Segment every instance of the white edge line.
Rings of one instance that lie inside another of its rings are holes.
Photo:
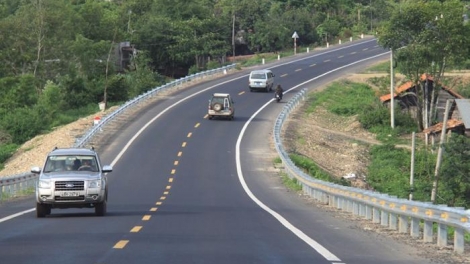
[[[240,147],[241,141],[246,130],[251,121],[265,108],[275,99],[272,99],[265,104],[257,111],[251,116],[242,129],[236,144],[236,164],[238,177],[241,184],[248,196],[259,206],[278,220],[279,222],[305,242],[325,258],[329,261],[341,261],[339,258],[329,251],[324,247],[313,239],[308,236],[299,229],[294,226],[278,213],[267,206],[258,199],[251,191],[247,185],[245,181],[241,167],[240,156]],[[332,73],[339,70],[367,60],[382,56],[390,52],[387,52],[377,55],[351,63],[322,74],[295,86],[287,90],[285,93],[308,83],[324,76]]]
[[[36,208],[33,208],[26,210],[6,217],[5,217],[1,219],[0,218],[0,223],[7,221],[22,215],[28,213],[32,212],[36,210]]]

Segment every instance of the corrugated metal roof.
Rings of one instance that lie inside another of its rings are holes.
[[[443,127],[443,123],[441,122],[439,123],[434,125],[428,128],[423,130],[422,132],[427,134],[441,132]],[[453,129],[463,125],[463,122],[455,119],[451,119],[447,121],[446,130],[453,130]]]
[[[464,124],[467,129],[470,129],[470,99],[456,99],[455,101],[460,114],[462,120]]]
[[[399,94],[410,89],[414,87],[414,83],[410,81],[409,81],[405,83],[396,88],[394,94],[394,98]],[[445,86],[441,85],[441,88],[456,98],[461,98],[459,99],[465,98],[459,94],[451,89]],[[390,100],[391,98],[391,94],[389,93],[380,97],[381,102],[386,102]],[[427,76],[427,80],[434,81],[432,76],[427,75],[423,74],[420,79],[421,81],[425,81]]]

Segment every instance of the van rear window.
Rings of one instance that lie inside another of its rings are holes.
[[[266,75],[264,74],[252,74],[251,78],[254,79],[266,79]]]

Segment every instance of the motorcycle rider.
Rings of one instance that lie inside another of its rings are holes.
[[[280,84],[278,84],[275,89],[275,95],[279,95],[280,99],[282,100],[283,95],[283,91],[284,91]]]

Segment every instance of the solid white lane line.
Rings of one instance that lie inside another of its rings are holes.
[[[31,208],[33,209],[29,209],[12,215],[5,217],[1,219],[0,218],[0,223],[1,223],[14,218],[22,215],[28,213],[32,212],[36,210],[36,208]]]

